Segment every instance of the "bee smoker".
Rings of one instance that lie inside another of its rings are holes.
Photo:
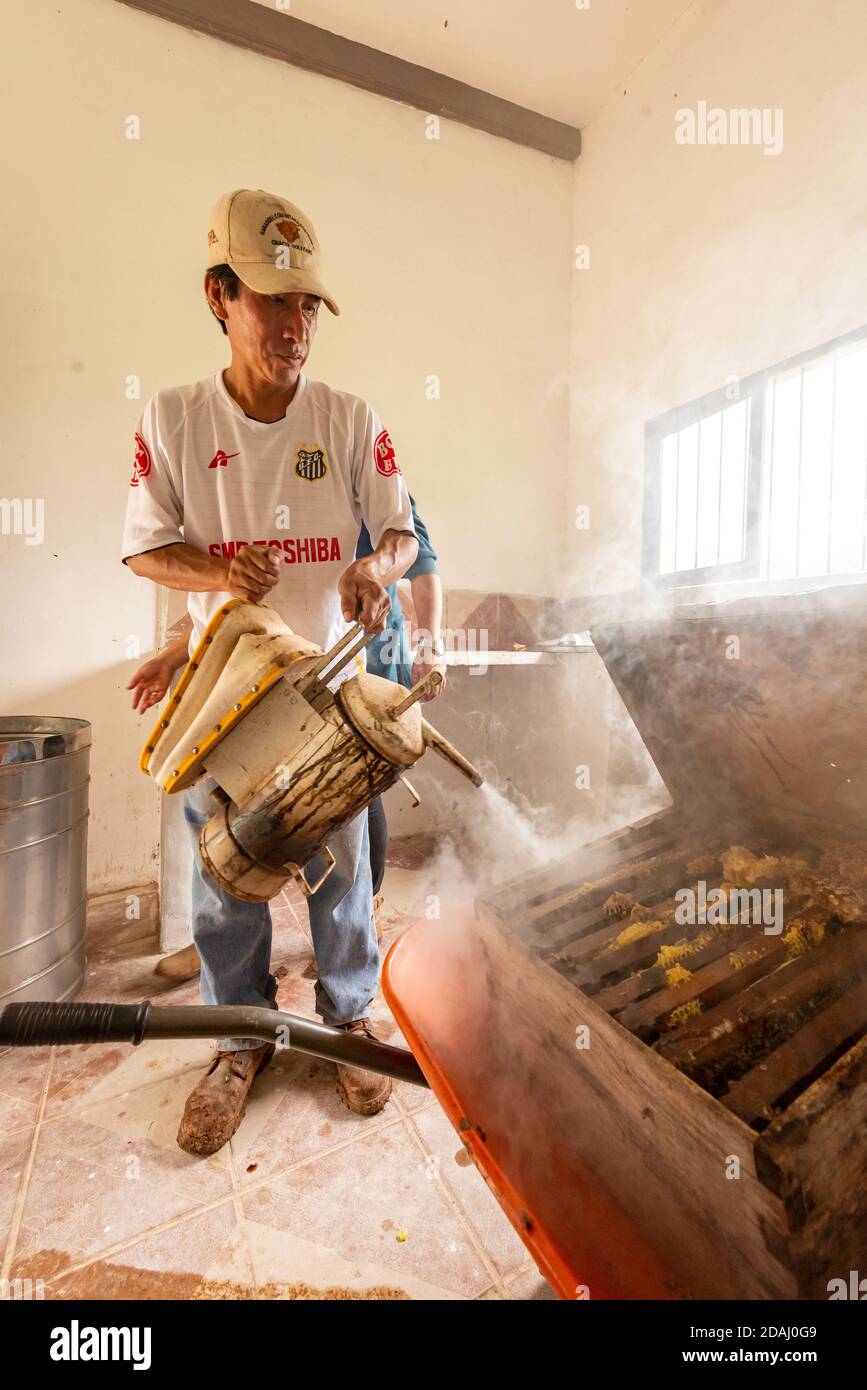
[[[374,636],[355,624],[328,653],[292,633],[272,609],[238,600],[225,604],[212,621],[142,755],[142,765],[171,795],[207,776],[216,780],[219,807],[202,831],[199,844],[204,867],[229,894],[248,901],[268,901],[292,878],[307,896],[319,888],[335,864],[327,839],[406,773],[430,747],[450,761],[478,787],[483,781],[477,770],[422,717],[418,700],[443,678],[436,671],[409,691],[393,682],[360,671],[332,692],[328,685]],[[320,852],[327,861],[316,882],[309,883],[302,870]]]

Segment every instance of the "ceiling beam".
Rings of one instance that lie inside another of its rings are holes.
[[[295,18],[284,12],[245,0],[119,0],[126,5],[240,47],[343,82],[567,161],[576,159],[581,150],[581,132],[576,128],[451,78]]]

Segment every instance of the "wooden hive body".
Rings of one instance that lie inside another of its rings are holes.
[[[588,1167],[665,1262],[673,1296],[717,1298],[828,1298],[828,1282],[867,1267],[867,925],[850,914],[811,955],[791,959],[779,937],[735,925],[729,938],[706,945],[692,980],[671,988],[654,983],[651,946],[684,937],[681,929],[611,947],[618,925],[605,918],[603,904],[614,890],[659,902],[692,880],[685,867],[710,840],[818,856],[833,844],[867,845],[867,713],[861,692],[867,665],[867,604],[863,587],[786,600],[766,600],[696,612],[674,623],[629,624],[592,635],[673,797],[673,808],[581,850],[567,861],[513,881],[477,902],[477,926],[488,977],[493,1033],[515,1040],[511,1066],[532,1072],[563,1154]],[[706,1012],[669,1032],[671,1009],[694,997]],[[728,1051],[737,1063],[731,1081],[700,1061]],[[755,1060],[732,1051],[741,1035],[764,1040]],[[730,636],[740,637],[740,656],[728,663],[721,647]]]

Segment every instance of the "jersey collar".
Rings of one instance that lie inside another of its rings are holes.
[[[307,391],[307,379],[303,371],[299,376],[298,384],[294,397],[288,406],[284,418],[271,422],[258,421],[247,416],[228,391],[223,380],[223,368],[214,375],[214,384],[218,397],[237,419],[247,427],[260,431],[269,431],[277,429],[288,419],[298,412],[302,400]]]

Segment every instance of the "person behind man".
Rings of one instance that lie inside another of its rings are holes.
[[[413,521],[419,545],[417,557],[404,576],[410,584],[417,636],[414,660],[397,583],[387,586],[391,604],[384,631],[372,640],[367,649],[367,668],[369,672],[401,684],[408,688],[422,680],[434,669],[440,670],[444,680],[422,699],[426,701],[439,697],[445,688],[444,646],[441,635],[443,599],[436,554],[426,526],[419,516],[414,499],[410,494]],[[381,797],[375,797],[368,808],[371,877],[377,933],[381,937],[379,918],[380,895],[385,873],[388,837],[386,813]],[[369,531],[363,526],[358,541],[355,557],[361,558],[373,553]]]
[[[205,285],[208,306],[230,341],[231,365],[194,385],[159,391],[147,405],[138,427],[122,557],[135,574],[188,593],[192,652],[218,609],[230,598],[269,603],[292,629],[327,650],[354,621],[381,632],[391,605],[386,587],[406,572],[418,553],[410,501],[388,432],[368,402],[307,378],[303,371],[315,335],[320,303],[339,313],[320,276],[320,246],[310,219],[287,199],[261,190],[239,189],[220,197],[209,216]],[[328,841],[336,866],[307,904],[317,964],[316,1009],[326,1023],[373,1037],[368,1011],[378,988],[379,953],[372,911],[366,810]],[[202,865],[197,849],[198,833],[213,811],[211,780],[186,791],[184,813],[193,842],[192,926],[201,965],[201,992],[204,1003],[274,1006],[277,982],[270,970],[271,922],[268,904],[241,901],[223,892]],[[177,1140],[188,1153],[211,1154],[228,1140],[241,1122],[253,1077],[269,1062],[274,1048],[249,1038],[223,1038],[213,1060],[187,1101]],[[389,1079],[353,1067],[338,1066],[338,1090],[347,1105],[361,1115],[381,1111],[392,1089]],[[360,524],[368,527],[374,545],[370,556],[354,559]],[[320,855],[307,867],[310,883],[321,871]],[[355,674],[351,664],[335,681]]]

